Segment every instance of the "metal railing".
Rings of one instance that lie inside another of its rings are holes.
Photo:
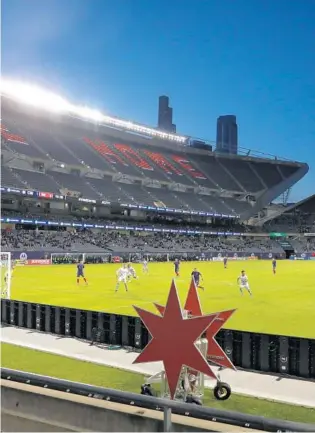
[[[310,432],[315,431],[315,425],[285,421],[273,419],[268,419],[261,416],[255,416],[247,414],[217,409],[202,407],[192,404],[178,402],[165,399],[100,387],[30,373],[11,369],[1,368],[1,378],[3,379],[38,387],[44,387],[44,388],[92,398],[100,399],[126,405],[134,406],[157,411],[164,411],[164,425],[165,431],[169,431],[170,412],[178,415],[236,426],[270,432]]]

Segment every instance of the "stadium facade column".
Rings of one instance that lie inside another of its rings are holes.
[[[135,349],[137,350],[141,350],[142,348],[142,323],[140,318],[136,318],[135,321],[135,334],[134,338],[135,344]]]
[[[27,317],[26,324],[27,328],[32,329],[32,310],[33,304],[29,303],[27,305]]]
[[[37,304],[39,305],[36,305],[36,318],[35,322],[36,324],[36,329],[37,331],[41,331],[43,330],[43,326],[41,312],[41,305]]]
[[[60,307],[56,307],[55,310],[55,333],[57,334],[61,334],[61,311]]]
[[[299,344],[299,376],[307,378],[311,377],[310,376],[310,367],[309,369],[310,363],[310,352],[309,347],[310,345],[309,340],[305,339],[300,339]]]
[[[84,311],[80,310],[80,338],[87,339],[86,334],[87,325],[86,327],[87,320],[87,311],[83,310]]]
[[[279,352],[279,372],[284,374],[288,374],[289,372],[289,346],[288,337],[282,336],[280,337]]]
[[[81,332],[81,320],[83,313],[84,312],[80,310],[76,310],[75,313],[75,334],[76,338],[80,338],[82,337]]]
[[[67,307],[64,312],[65,316],[65,334],[66,336],[70,336],[71,334],[70,317],[70,311]]]
[[[97,327],[100,334],[101,335],[105,334],[104,333],[104,321],[105,317],[104,313],[98,313],[97,318]]]
[[[116,316],[115,314],[111,314],[110,317],[110,328],[109,343],[112,345],[116,345],[117,343],[116,326]]]
[[[312,340],[308,340],[309,344],[308,354],[309,364],[309,377],[315,379],[315,341],[314,339]]]
[[[250,369],[252,367],[251,364],[251,338],[250,333],[244,332],[242,332],[242,360],[241,367],[246,369]]]
[[[52,311],[51,306],[47,305],[45,307],[45,332],[49,332],[49,333],[54,331],[54,329],[51,329],[52,319],[51,321]]]
[[[122,319],[122,346],[129,346],[129,317],[127,316],[123,316]]]
[[[7,303],[2,298],[1,303],[1,322],[3,323],[7,323],[6,307]]]
[[[264,371],[268,372],[269,370],[269,336],[264,334],[262,334],[261,337],[261,341],[259,357],[260,361],[260,367],[261,371]]]
[[[86,336],[87,340],[92,340],[92,312],[90,311],[87,312],[86,329]]]
[[[10,312],[10,304],[9,300],[3,299],[1,301],[1,322],[4,323],[8,323],[9,316]]]
[[[15,303],[11,302],[10,307],[10,325],[14,325],[13,326],[15,325],[14,320],[14,304]]]
[[[19,302],[18,315],[18,326],[20,327],[24,327],[24,305],[27,309],[27,305],[22,302]]]
[[[224,330],[224,350],[227,355],[232,362],[233,360],[233,331],[228,330]]]
[[[15,323],[15,306],[13,302],[10,305],[10,324],[14,326],[18,323]]]

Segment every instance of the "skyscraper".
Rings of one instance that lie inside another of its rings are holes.
[[[169,98],[166,96],[160,96],[159,99],[158,120],[158,128],[164,131],[172,133],[176,133],[176,125],[173,124],[173,110],[169,105]]]
[[[219,116],[217,120],[217,126],[216,147],[216,151],[222,153],[237,154],[238,150],[238,128],[235,115],[225,115],[223,116]]]

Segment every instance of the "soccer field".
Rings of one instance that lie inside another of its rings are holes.
[[[224,270],[221,262],[182,263],[180,277],[175,279],[182,302],[185,300],[190,282],[190,274],[195,265],[203,275],[205,291],[198,289],[204,314],[221,310],[236,308],[236,312],[226,324],[227,328],[255,332],[285,335],[310,338],[315,338],[315,261],[278,261],[277,274],[273,275],[270,261],[248,261],[246,262],[229,262],[228,269]],[[128,315],[136,315],[132,305],[156,312],[152,302],[164,304],[174,275],[173,263],[151,263],[149,267],[149,275],[142,275],[142,267],[139,263],[134,265],[140,279],[130,282],[127,294],[121,285],[119,292],[115,293],[116,273],[119,264],[85,265],[85,273],[90,285],[86,286],[81,282],[79,288],[76,283],[76,265],[27,266],[15,268],[12,279],[11,298],[17,300]],[[246,291],[242,297],[235,281],[242,268],[246,270],[253,293],[253,298]]]

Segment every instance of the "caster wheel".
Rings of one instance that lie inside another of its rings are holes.
[[[222,401],[226,400],[230,397],[231,393],[231,387],[226,383],[222,382],[218,384],[217,384],[214,389],[214,396],[217,400],[221,400]]]
[[[143,384],[141,387],[141,391],[140,393],[141,395],[154,396],[153,391],[153,389],[152,389],[150,384]]]
[[[186,401],[186,403],[189,403],[199,405],[200,405],[201,407],[202,403],[199,398],[191,396],[187,396]]]

